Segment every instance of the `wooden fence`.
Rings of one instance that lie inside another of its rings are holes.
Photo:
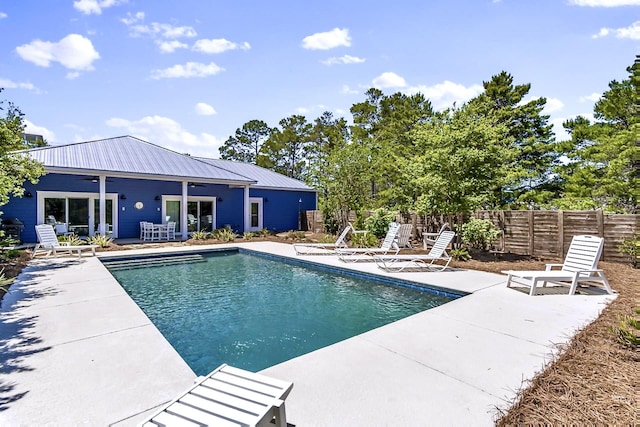
[[[421,232],[437,232],[446,221],[455,230],[471,217],[491,220],[501,232],[501,236],[494,246],[496,251],[546,258],[564,258],[573,236],[581,234],[597,235],[605,238],[602,260],[622,262],[628,261],[628,256],[620,253],[618,247],[624,240],[640,233],[640,215],[608,214],[598,211],[479,211],[471,215],[464,214],[424,216],[412,214],[399,214],[396,220],[402,223],[411,223],[414,227],[414,238],[420,240]],[[303,229],[319,233],[324,232],[323,216],[321,211],[305,211],[303,217]],[[348,219],[355,221],[355,213],[351,212]]]

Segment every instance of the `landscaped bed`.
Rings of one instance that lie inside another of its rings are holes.
[[[638,422],[638,398],[640,391],[640,348],[623,347],[612,331],[618,327],[622,316],[636,316],[634,309],[640,308],[640,289],[637,284],[640,277],[638,270],[624,264],[601,262],[599,267],[604,269],[612,287],[620,294],[603,312],[598,319],[580,331],[566,347],[556,361],[552,363],[529,384],[524,384],[513,407],[497,421],[497,425],[530,424],[586,424],[633,425]],[[474,259],[465,262],[453,261],[452,267],[480,270],[499,273],[503,270],[534,270],[544,268],[544,261],[504,255],[492,255],[482,259]],[[22,251],[18,257],[0,262],[0,266],[8,277],[16,276],[30,259],[29,253]],[[107,250],[122,250],[139,248],[143,245],[112,245]],[[162,244],[167,245],[189,245],[203,242],[188,241]],[[271,236],[254,240],[268,239],[288,242],[292,241]],[[553,296],[532,296],[532,304],[538,298],[552,298]],[[210,240],[206,244],[216,243]]]

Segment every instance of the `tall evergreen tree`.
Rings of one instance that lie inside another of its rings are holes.
[[[219,148],[220,156],[222,159],[239,161],[243,162],[256,164],[259,153],[262,146],[269,136],[272,131],[265,122],[258,120],[251,120],[235,131],[235,135],[228,138],[223,145]]]
[[[270,136],[263,146],[257,160],[257,164],[285,175],[297,179],[304,180],[305,178],[307,161],[306,157],[312,129],[313,125],[308,122],[304,116],[300,115],[293,115],[279,121],[280,129],[276,128],[272,130]]]

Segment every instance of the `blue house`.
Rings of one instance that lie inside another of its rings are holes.
[[[17,218],[25,224],[21,237],[24,242],[36,242],[35,224],[67,224],[68,229],[81,237],[110,232],[114,238],[139,238],[141,221],[159,223],[176,222],[176,235],[185,241],[193,231],[207,231],[228,226],[238,232],[263,230],[280,231],[298,229],[300,211],[317,209],[317,192],[299,181],[251,164],[214,159],[198,158],[172,151],[130,136],[112,138],[58,146],[48,146],[25,151],[25,153],[43,164],[46,172],[36,185],[25,182],[25,195],[21,198],[11,198],[8,204],[0,207],[4,218]]]

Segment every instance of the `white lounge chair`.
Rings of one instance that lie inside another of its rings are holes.
[[[35,226],[38,241],[31,255],[32,259],[37,254],[40,249],[46,252],[46,256],[52,254],[57,257],[58,253],[63,252],[73,253],[76,252],[79,258],[83,251],[90,250],[95,257],[95,249],[99,246],[95,245],[79,245],[73,246],[66,242],[59,242],[55,232],[53,226],[49,224],[41,224]]]
[[[445,250],[456,234],[452,231],[443,231],[436,240],[433,246],[428,254],[390,255],[374,255],[373,257],[378,267],[386,271],[393,272],[399,272],[409,268],[432,268],[437,267],[439,271],[447,268],[452,258]],[[437,261],[441,261],[445,262],[444,266],[437,264],[433,264]]]
[[[376,254],[386,254],[392,252],[396,254],[400,251],[396,240],[400,224],[392,223],[389,227],[389,229],[382,244],[379,248],[340,248],[335,251],[338,255],[340,260],[346,262],[355,262],[361,260],[365,260]]]
[[[434,244],[437,239],[441,234],[443,232],[449,229],[450,229],[449,223],[445,222],[437,233],[424,232],[422,233],[423,239],[423,249],[427,250],[429,246]]]
[[[272,421],[275,417],[275,427],[287,427],[284,401],[293,387],[293,383],[274,379],[223,364],[207,376],[198,378],[195,385],[139,425],[141,427],[172,426],[274,426]]]
[[[547,283],[569,285],[569,295],[575,294],[578,284],[585,283],[602,283],[609,294],[613,292],[602,270],[596,268],[603,248],[604,238],[588,235],[578,235],[573,238],[563,264],[547,264],[545,271],[502,271],[508,275],[506,287],[511,287],[512,283],[518,284],[530,287],[529,295],[535,295],[536,287],[540,281],[544,288]],[[553,270],[554,267],[560,267],[560,270]]]
[[[349,224],[338,237],[334,243],[297,243],[293,245],[295,251],[297,255],[329,255],[333,251],[339,248],[347,248],[346,238],[349,232],[352,228],[350,224]]]

